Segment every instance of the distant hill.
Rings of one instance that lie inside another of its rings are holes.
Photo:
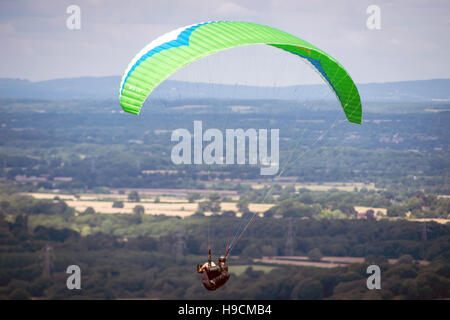
[[[263,87],[184,82],[180,81],[166,80],[153,92],[156,98],[174,99],[181,98],[225,98],[248,99],[278,99],[323,100],[335,99],[334,95],[326,85],[303,85],[284,87]],[[67,78],[36,82],[18,79],[0,78],[0,98],[64,99],[117,99],[120,82],[120,76],[111,76],[109,77],[95,77]],[[361,84],[357,85],[363,101],[413,101],[450,100],[450,79],[436,79],[434,80],[426,80],[395,82]]]

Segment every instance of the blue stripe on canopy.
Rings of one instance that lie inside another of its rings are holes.
[[[152,49],[143,55],[136,62],[129,71],[124,79],[120,94],[122,94],[125,84],[129,76],[134,70],[137,67],[143,62],[149,58],[153,55],[164,50],[169,49],[173,47],[179,47],[184,45],[189,46],[189,39],[192,32],[199,27],[203,25],[211,23],[216,23],[214,22],[205,22],[193,26],[184,30],[178,35],[177,39],[164,43]]]

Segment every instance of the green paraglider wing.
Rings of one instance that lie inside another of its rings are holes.
[[[121,80],[119,99],[123,110],[130,113],[138,114],[144,102],[148,96],[160,83],[177,70],[196,60],[219,51],[238,46],[254,44],[266,44],[292,53],[308,61],[320,74],[336,95],[340,102],[347,118],[350,122],[361,123],[362,114],[360,97],[357,89],[353,81],[345,70],[335,59],[318,48],[305,41],[283,31],[268,26],[245,22],[219,21],[202,23],[177,29],[158,38],[141,50],[131,62],[125,71]]]

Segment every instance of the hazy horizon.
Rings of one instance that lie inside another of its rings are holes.
[[[37,83],[49,81],[53,81],[73,79],[94,78],[109,78],[116,77],[120,78],[122,75],[106,75],[104,76],[86,76],[64,77],[56,78],[41,80],[32,80],[25,78],[4,77],[0,77],[0,79],[7,80],[19,80],[28,81],[32,83]],[[379,84],[394,83],[405,82],[428,81],[450,80],[450,76],[446,78],[415,79],[395,81],[391,81],[357,82],[356,84],[360,85]],[[202,81],[197,81],[178,79],[169,79],[165,81],[176,81],[192,83],[200,83],[218,85],[233,85],[228,83],[221,83]],[[295,84],[279,85],[279,87],[301,86],[318,85],[322,85],[326,86],[326,83],[298,83],[300,84]],[[266,84],[247,84],[249,83],[241,84],[243,83],[237,85],[245,86],[249,86],[264,87],[269,86]]]
[[[450,55],[450,44],[447,40],[450,29],[450,3],[446,1],[365,1],[348,1],[336,3],[331,1],[317,1],[313,3],[304,1],[213,1],[199,0],[190,2],[180,1],[103,1],[99,0],[57,1],[0,1],[0,36],[3,46],[0,56],[0,77],[27,79],[34,81],[91,76],[92,77],[120,75],[137,52],[154,39],[179,27],[204,21],[225,20],[237,20],[266,24],[288,32],[314,44],[337,59],[348,71],[356,83],[373,83],[450,78],[450,66],[447,62]],[[322,83],[322,79],[297,57],[268,46],[255,46],[234,48],[197,61],[173,75],[169,79],[193,82],[213,82],[229,84],[244,84],[260,86],[280,86]],[[73,4],[78,5],[81,11],[80,30],[69,30],[66,25],[69,15],[66,8]],[[380,30],[369,30],[366,23],[371,14],[366,11],[371,4],[380,7]]]

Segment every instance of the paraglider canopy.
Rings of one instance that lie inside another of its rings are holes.
[[[124,111],[138,115],[145,100],[157,86],[175,71],[196,60],[219,51],[242,45],[259,44],[266,44],[286,51],[296,55],[310,63],[330,87],[340,102],[348,121],[355,123],[361,123],[362,114],[360,97],[357,89],[353,81],[343,67],[332,57],[320,49],[301,39],[283,31],[267,26],[253,23],[229,21],[218,21],[201,23],[177,29],[158,38],[142,49],[129,64],[123,75],[120,87],[119,101]]]

